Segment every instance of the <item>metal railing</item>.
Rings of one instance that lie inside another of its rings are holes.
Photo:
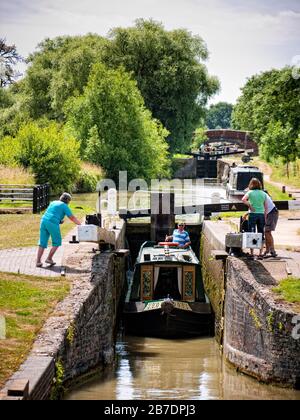
[[[35,185],[13,184],[0,184],[0,203],[23,204],[27,204],[31,203],[33,213],[35,214],[39,213],[48,207],[50,200],[50,185],[48,183],[41,185]]]

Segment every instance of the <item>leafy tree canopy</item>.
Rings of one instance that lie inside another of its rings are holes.
[[[207,129],[206,127],[200,127],[196,129],[194,133],[192,145],[191,146],[191,150],[194,151],[198,152],[202,144],[203,145],[208,139],[208,137],[206,133]]]
[[[202,38],[192,35],[187,30],[181,29],[166,32],[163,25],[152,20],[138,19],[134,27],[128,28],[116,28],[111,31],[109,38],[111,42],[105,45],[103,59],[106,64],[114,68],[122,65],[128,71],[132,73],[142,94],[147,108],[151,110],[154,117],[160,120],[165,127],[170,131],[169,142],[172,151],[185,149],[190,145],[194,129],[198,126],[201,118],[204,114],[204,108],[209,97],[216,93],[219,87],[219,81],[214,77],[209,76],[204,63],[208,57],[208,50]]]
[[[70,37],[71,36],[58,37],[54,39],[47,39],[38,45],[37,51],[28,57],[27,61],[30,65],[21,87],[26,99],[26,105],[31,117],[35,119],[45,116],[51,119],[61,120],[64,116],[63,111],[63,107],[67,99],[72,96],[77,96],[83,93],[83,90],[86,85],[93,64],[100,60],[101,50],[106,40],[98,35],[87,34],[89,35]]]
[[[167,145],[165,139],[168,134],[159,121],[152,119],[149,111],[145,108],[143,99],[134,81],[130,77],[123,69],[115,70],[109,70],[102,64],[95,64],[92,71],[84,94],[79,97],[70,99],[66,105],[67,124],[69,128],[81,142],[81,154],[90,161],[100,165],[112,179],[118,180],[119,171],[127,171],[129,178],[143,177],[147,179],[155,177],[161,177],[168,174]]]
[[[229,103],[225,102],[220,102],[218,103],[210,106],[207,112],[206,119],[206,124],[209,129],[227,129],[231,127],[231,120],[233,108],[233,105]]]
[[[242,95],[239,99],[233,113],[233,127],[239,129],[253,131],[257,141],[261,144],[264,156],[270,159],[273,157],[281,157],[285,163],[296,160],[300,155],[300,150],[298,138],[300,131],[300,115],[299,111],[300,93],[300,80],[294,79],[291,67],[286,67],[280,70],[273,70],[256,75],[249,79],[242,91]]]
[[[232,121],[234,128],[249,131],[253,131],[256,135],[257,141],[260,142],[262,137],[266,132],[270,121],[281,122],[283,126],[289,123],[292,128],[294,137],[297,138],[300,131],[300,116],[299,112],[300,90],[300,79],[296,80],[292,75],[292,68],[286,67],[280,70],[275,69],[251,77],[243,88],[241,97],[238,100],[237,104],[234,109]]]

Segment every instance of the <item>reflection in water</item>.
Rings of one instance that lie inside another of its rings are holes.
[[[69,393],[67,399],[75,400],[79,399],[96,400],[154,400],[165,399],[170,400],[193,399],[203,400],[216,399],[300,399],[300,392],[260,384],[255,380],[240,374],[223,362],[217,344],[213,338],[189,340],[167,340],[148,338],[126,337],[117,343],[117,360],[116,369],[112,372],[92,381]]]

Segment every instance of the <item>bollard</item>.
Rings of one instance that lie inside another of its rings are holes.
[[[284,193],[285,195],[286,191],[286,186],[282,186],[282,193]]]
[[[79,242],[76,237],[76,235],[73,235],[72,238],[72,240],[68,242],[71,244],[78,244]]]

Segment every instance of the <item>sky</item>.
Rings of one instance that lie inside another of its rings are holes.
[[[0,0],[0,37],[4,37],[9,45],[15,44],[19,53],[24,57],[35,50],[38,43],[47,37],[51,38],[62,35],[76,35],[90,32],[105,36],[111,28],[118,26],[126,27],[132,26],[137,18],[152,18],[162,23],[167,30],[185,28],[195,35],[200,35],[206,43],[210,54],[207,66],[209,73],[218,77],[221,83],[221,91],[212,99],[211,103],[222,101],[234,103],[240,94],[240,89],[252,75],[274,68],[280,68],[293,63],[300,64],[300,0],[122,0]]]

